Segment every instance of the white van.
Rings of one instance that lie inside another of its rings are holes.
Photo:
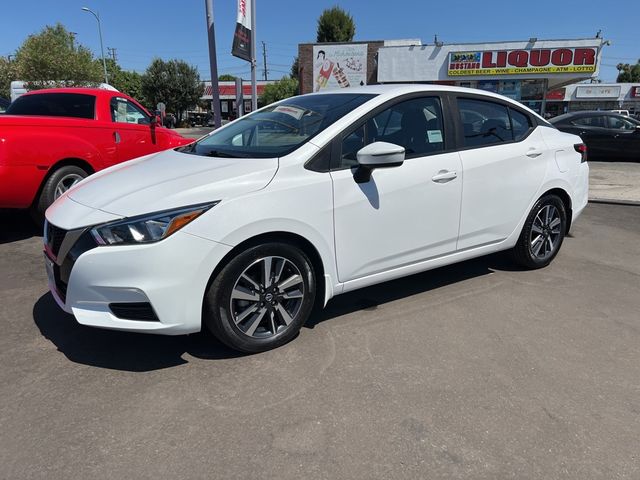
[[[626,116],[629,116],[630,114],[628,110],[611,110],[611,112],[619,114]]]

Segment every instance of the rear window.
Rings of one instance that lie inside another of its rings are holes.
[[[95,97],[91,95],[71,93],[46,93],[41,94],[25,95],[15,100],[9,107],[5,113],[15,115],[33,115],[44,116],[67,117],[90,119],[95,119]]]

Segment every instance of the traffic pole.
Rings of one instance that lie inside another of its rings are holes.
[[[214,116],[214,124],[215,128],[219,128],[221,125],[221,111],[219,93],[218,75],[216,49],[213,9],[213,0],[205,0],[207,23],[209,50],[209,57],[211,76],[212,98],[212,108]]]

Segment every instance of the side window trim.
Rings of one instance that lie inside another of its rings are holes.
[[[453,116],[449,114],[450,108],[449,92],[415,92],[392,99],[375,108],[366,115],[350,125],[337,134],[332,141],[333,145],[331,159],[331,171],[336,171],[354,168],[353,166],[341,166],[342,156],[342,141],[363,125],[365,130],[364,134],[366,139],[370,138],[368,130],[368,121],[388,109],[403,102],[420,98],[435,98],[439,100],[443,118],[442,122],[444,130],[444,149],[436,152],[426,153],[422,155],[407,157],[407,161],[417,158],[421,158],[440,154],[449,153],[457,150],[456,145],[454,122],[449,118]]]

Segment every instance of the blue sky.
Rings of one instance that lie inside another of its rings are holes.
[[[600,74],[602,81],[614,81],[617,73],[615,66],[618,62],[633,63],[640,57],[640,42],[638,35],[640,15],[637,0],[619,0],[615,2],[540,0],[530,2],[516,1],[468,2],[456,0],[441,2],[422,0],[360,0],[356,1],[318,0],[257,0],[257,41],[266,43],[270,78],[279,78],[288,73],[299,42],[315,41],[316,21],[323,9],[337,4],[351,13],[356,23],[356,40],[373,40],[407,38],[420,38],[425,43],[431,43],[435,34],[446,43],[527,39],[534,36],[541,39],[593,37],[600,28],[613,45],[605,49]],[[181,58],[198,67],[202,78],[209,78],[204,0],[29,0],[25,2],[10,1],[3,8],[3,21],[0,30],[0,55],[12,54],[28,34],[37,32],[45,25],[60,22],[77,34],[77,40],[99,54],[99,43],[95,19],[80,8],[85,5],[101,14],[105,47],[116,47],[119,62],[125,68],[143,72],[154,56],[165,58]],[[236,4],[236,0],[214,0],[219,72],[249,77],[248,63],[230,56]]]

